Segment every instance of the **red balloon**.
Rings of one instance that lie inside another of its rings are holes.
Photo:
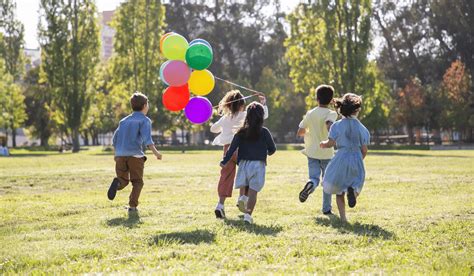
[[[162,100],[163,104],[168,110],[173,111],[179,111],[185,108],[190,98],[190,94],[188,86],[188,84],[184,84],[186,85],[176,87],[174,86],[167,87],[163,94]]]

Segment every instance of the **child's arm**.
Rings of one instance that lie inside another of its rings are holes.
[[[148,149],[150,149],[156,157],[158,160],[162,160],[162,155],[156,148],[154,144],[150,144],[149,146],[148,144]]]
[[[223,159],[220,163],[221,167],[225,166],[227,163],[232,157],[232,156],[239,146],[240,142],[240,138],[238,134],[234,135],[234,136],[230,146]]]
[[[329,138],[330,139],[320,142],[320,147],[323,148],[331,148],[335,146],[336,145],[336,141]]]
[[[222,123],[224,116],[222,117],[215,123],[211,125],[210,131],[213,133],[220,133],[222,130]]]
[[[266,104],[266,99],[264,95],[260,95],[259,98],[260,102],[263,106],[264,110],[264,120],[268,118],[269,116],[268,108]]]
[[[368,149],[367,145],[362,145],[361,150],[363,158],[364,160],[367,154],[368,150]]]
[[[306,129],[304,128],[299,128],[297,132],[297,136],[300,137],[304,137],[304,136],[306,133]]]
[[[158,151],[155,146],[151,135],[151,120],[147,118],[145,122],[140,125],[140,135],[141,133],[144,140],[144,144],[148,147],[147,148],[151,150],[158,160],[162,160],[162,155]]]
[[[326,121],[326,126],[328,131],[329,131],[331,126],[332,126],[333,122],[331,121]]]

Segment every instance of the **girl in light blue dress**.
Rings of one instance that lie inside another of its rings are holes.
[[[363,99],[359,96],[351,93],[347,93],[340,99],[335,99],[335,105],[338,112],[343,118],[337,121],[331,126],[328,137],[329,139],[320,143],[321,148],[337,147],[337,152],[328,164],[323,181],[323,188],[326,193],[335,194],[341,220],[346,222],[344,194],[347,194],[348,202],[349,207],[353,208],[356,204],[356,198],[361,192],[364,183],[365,175],[365,171],[363,162],[368,150],[367,146],[370,141],[370,134],[366,127],[356,118],[360,111]]]

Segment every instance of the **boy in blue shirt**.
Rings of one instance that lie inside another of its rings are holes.
[[[107,194],[110,200],[114,199],[118,190],[122,190],[132,181],[132,191],[129,197],[129,212],[137,212],[138,201],[143,185],[143,173],[146,157],[143,150],[143,146],[147,146],[151,150],[158,160],[162,160],[162,156],[156,149],[151,136],[151,121],[146,115],[149,109],[148,103],[148,99],[144,94],[137,92],[131,96],[130,101],[133,113],[122,119],[113,136],[113,145],[115,150],[116,174],[118,176],[113,179]]]

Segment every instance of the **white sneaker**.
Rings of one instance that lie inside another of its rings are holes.
[[[248,196],[243,195],[239,197],[237,204],[237,206],[242,213],[246,213],[247,211]]]
[[[253,223],[253,219],[251,215],[247,213],[245,213],[244,216],[243,220],[245,220],[243,221],[249,224],[252,224]]]

